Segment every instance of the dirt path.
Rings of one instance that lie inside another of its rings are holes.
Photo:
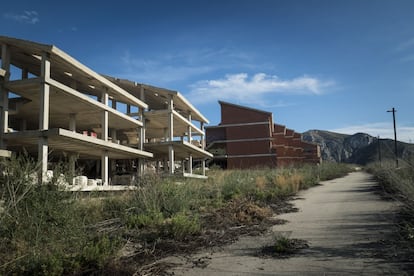
[[[354,172],[343,178],[327,181],[318,186],[300,193],[294,202],[300,212],[285,214],[277,217],[290,221],[283,225],[276,225],[265,235],[256,237],[246,236],[242,237],[236,242],[230,245],[185,257],[171,257],[164,261],[173,263],[177,265],[170,270],[175,275],[325,275],[405,275],[395,264],[385,261],[382,256],[393,252],[385,252],[386,247],[384,241],[393,230],[392,221],[396,207],[393,202],[384,200],[375,191],[376,186],[370,175],[363,172]],[[275,237],[281,236],[306,240],[309,247],[287,258],[261,257],[256,255],[263,247],[274,244]]]

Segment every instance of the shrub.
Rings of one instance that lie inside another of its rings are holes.
[[[175,239],[181,240],[185,240],[189,236],[199,234],[201,230],[201,225],[197,216],[190,215],[185,213],[177,213],[171,217],[171,219],[166,221],[165,228],[166,233],[170,235]]]
[[[38,165],[26,155],[1,160],[2,171],[0,189],[1,198],[5,203],[0,218],[0,275],[51,275],[74,274],[79,273],[91,265],[96,269],[103,266],[117,248],[117,243],[110,240],[96,232],[86,223],[97,222],[90,218],[85,220],[84,216],[87,212],[80,203],[78,195],[60,190],[56,182],[58,178],[53,179],[47,184],[37,184],[37,179]]]

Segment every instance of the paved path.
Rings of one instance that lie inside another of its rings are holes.
[[[300,212],[285,214],[277,217],[289,220],[287,224],[274,226],[267,235],[256,237],[243,237],[235,243],[212,252],[202,252],[186,258],[172,258],[168,261],[182,264],[172,269],[175,275],[334,275],[406,275],[397,266],[382,259],[378,253],[387,234],[393,231],[392,220],[396,206],[393,202],[382,200],[375,190],[376,184],[368,173],[360,172],[354,172],[345,177],[325,182],[321,185],[299,193],[298,198],[294,202]],[[280,259],[272,258],[263,258],[254,256],[264,245],[271,245],[276,236],[282,236],[306,240],[310,247],[289,258]],[[200,264],[194,267],[194,263]]]

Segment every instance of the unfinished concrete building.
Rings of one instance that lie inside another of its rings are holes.
[[[143,116],[144,120],[145,141],[144,148],[154,154],[151,160],[155,161],[155,168],[158,173],[164,172],[170,174],[176,174],[178,168],[183,176],[196,177],[205,176],[205,158],[212,158],[212,154],[205,150],[205,132],[204,128],[208,121],[183,95],[176,91],[165,89],[107,76],[107,78],[133,95],[147,104],[148,108],[141,114],[126,112],[131,115]],[[196,159],[201,173],[195,174],[193,170],[193,166]],[[130,136],[128,140],[135,139],[134,136]]]
[[[302,140],[301,134],[289,129],[282,125],[273,123],[273,113],[220,101],[221,111],[221,123],[216,126],[211,126],[206,128],[207,149],[214,154],[214,158],[210,164],[216,164],[224,168],[233,169],[263,167],[277,167],[310,163],[317,164],[321,162],[319,146]]]
[[[204,124],[209,122],[181,94],[177,92],[100,75],[53,45],[48,45],[7,37],[0,36],[1,54],[0,87],[0,148],[14,152],[25,150],[40,161],[43,181],[55,161],[64,157],[69,160],[85,160],[83,164],[90,165],[96,173],[96,182],[104,187],[114,183],[115,176],[122,173],[117,170],[119,164],[130,164],[121,172],[130,176],[141,175],[153,164],[163,162],[158,169],[170,175],[175,174],[204,177],[204,160],[212,156],[204,148]],[[194,158],[200,162],[200,174],[193,174]],[[196,126],[193,122],[200,122],[200,127]],[[177,167],[182,168],[178,173]]]

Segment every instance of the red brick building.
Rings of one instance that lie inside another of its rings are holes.
[[[299,164],[307,162],[312,163],[320,163],[320,151],[318,145],[302,141],[301,134],[285,127],[285,126],[274,123],[272,113],[260,110],[220,101],[221,109],[221,123],[216,126],[206,127],[206,137],[207,149],[214,154],[213,163],[228,169],[239,168],[268,167],[285,166]]]

